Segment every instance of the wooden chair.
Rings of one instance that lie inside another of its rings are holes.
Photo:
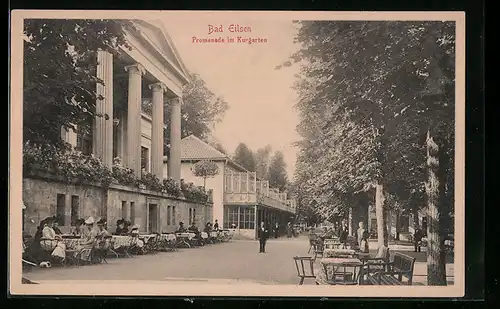
[[[412,281],[415,261],[415,258],[398,252],[395,252],[392,261],[388,263],[386,270],[377,272],[372,275],[367,275],[367,282],[373,285],[412,285]],[[404,282],[403,279],[408,279]]]
[[[366,277],[376,272],[385,271],[389,262],[390,258],[389,248],[385,246],[380,246],[377,251],[377,254],[373,257],[368,255],[366,256],[357,256],[363,264],[362,268],[362,272],[363,276],[360,276],[360,280],[363,281],[365,276]]]
[[[292,259],[294,259],[298,277],[300,278],[299,283],[299,285],[303,285],[303,283],[306,278],[315,279],[316,279],[316,276],[314,272],[314,262],[313,258],[309,256],[305,257],[302,257],[296,256]],[[315,285],[319,285],[318,281]]]
[[[315,243],[313,250],[313,260],[315,261],[319,255],[320,256],[323,257],[324,249],[324,245],[322,240],[320,239],[318,239]]]

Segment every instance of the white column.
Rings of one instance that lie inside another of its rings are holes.
[[[136,64],[125,67],[125,70],[129,73],[128,94],[127,130],[127,145],[126,166],[134,170],[135,174],[140,177],[141,173],[141,109],[142,87],[142,76],[144,75],[145,71],[142,65],[138,64]]]
[[[100,50],[97,55],[98,59],[97,70],[97,78],[101,79],[104,84],[97,83],[97,88],[96,115],[94,122],[93,141],[93,154],[100,159],[105,165],[110,166],[112,165],[113,147],[113,55],[108,52]]]
[[[167,89],[163,83],[156,83],[149,86],[153,93],[152,100],[153,107],[152,112],[152,121],[151,144],[151,173],[157,176],[161,180],[163,177],[163,145],[164,109],[164,91]]]
[[[173,179],[180,182],[181,171],[180,173],[181,163],[181,108],[182,98],[176,98],[172,100],[170,118],[171,116],[170,125],[170,155],[168,159],[168,175]]]

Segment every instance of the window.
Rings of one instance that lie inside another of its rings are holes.
[[[71,198],[71,224],[75,226],[76,222],[79,218],[79,196],[75,195],[74,194]]]
[[[130,221],[133,223],[135,223],[135,202],[130,202]]]
[[[232,192],[232,185],[231,180],[232,182],[231,172],[228,170],[226,170],[225,175],[225,183],[224,181],[225,188],[225,192],[230,193]]]
[[[127,214],[127,203],[126,201],[122,201],[121,211],[122,213],[121,215],[122,219],[126,220],[128,219]]]
[[[167,206],[167,225],[171,225],[171,206]]]
[[[255,219],[254,209],[252,208],[241,207],[240,210],[240,224],[239,228],[244,229],[254,229],[255,223],[254,225]]]
[[[65,195],[63,194],[57,194],[56,217],[57,215],[58,219],[58,223],[61,225],[64,225],[65,213]]]
[[[77,127],[77,143],[76,148],[81,151],[84,155],[91,155],[92,153],[93,144],[91,132],[91,125],[89,124],[90,120],[89,122],[80,124]]]
[[[227,206],[225,207],[224,216],[224,228],[232,228],[232,225],[238,226],[238,207],[236,206]]]
[[[141,169],[143,169],[149,172],[149,149],[146,147],[142,147],[141,145]]]
[[[176,207],[174,206],[172,206],[172,225],[176,225]]]
[[[239,193],[240,193],[239,182],[239,174],[232,174],[232,192]]]
[[[189,220],[188,224],[190,224],[191,226],[191,224],[196,222],[196,209],[194,208],[189,208],[189,217],[188,221]]]
[[[242,173],[240,174],[241,184],[241,192],[243,193],[247,193],[247,187],[248,173]]]

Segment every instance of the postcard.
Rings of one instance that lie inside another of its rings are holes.
[[[210,296],[358,297],[462,297],[465,290],[464,190],[465,144],[465,13],[457,12],[97,11],[16,10],[11,13],[10,155],[9,218],[9,290],[11,295]]]

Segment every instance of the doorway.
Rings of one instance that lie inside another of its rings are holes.
[[[158,205],[156,204],[149,204],[148,209],[148,232],[153,233],[158,233],[158,218],[159,220],[158,211]]]

